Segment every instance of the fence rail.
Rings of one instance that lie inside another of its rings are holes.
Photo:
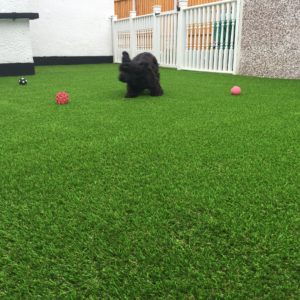
[[[143,16],[138,16],[132,15],[130,18],[113,21],[114,47],[114,61],[120,64],[123,51],[128,51],[132,57],[142,52],[149,52],[155,54],[161,66],[172,67],[176,67],[182,69],[215,72],[234,73],[237,54],[238,27],[240,0],[227,0],[190,7],[183,4],[179,12],[175,11],[159,13],[159,11]]]

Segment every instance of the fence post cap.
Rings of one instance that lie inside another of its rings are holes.
[[[154,5],[153,8],[153,12],[156,16],[156,14],[160,14],[161,12],[161,5]]]
[[[130,18],[132,18],[136,17],[136,11],[130,11]]]
[[[181,8],[186,8],[188,5],[188,0],[179,0],[178,3],[178,7]]]

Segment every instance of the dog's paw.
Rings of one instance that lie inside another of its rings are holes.
[[[163,90],[157,90],[159,91],[155,90],[157,91],[150,91],[150,95],[154,97],[158,97],[163,95],[164,94]]]

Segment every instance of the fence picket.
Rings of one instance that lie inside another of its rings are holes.
[[[216,28],[216,37],[214,43],[215,50],[214,53],[214,65],[213,69],[216,70],[218,69],[218,65],[219,49],[220,46],[218,40],[219,42],[220,30],[220,7],[218,6],[215,8],[217,9],[216,16],[216,20],[215,24]]]
[[[194,40],[193,44],[194,48],[193,59],[193,69],[197,70],[197,41],[198,37],[197,32],[198,23],[197,25],[198,19],[198,11],[196,8],[194,11],[194,33],[193,31]]]
[[[190,17],[190,11],[189,9],[186,13],[185,24],[186,24],[185,26],[186,42],[185,46],[186,50],[184,60],[184,64],[185,66],[189,66],[189,47],[190,39],[189,30],[190,30],[189,26],[188,21]]]
[[[197,23],[197,35],[198,39],[197,44],[197,56],[196,69],[200,69],[201,57],[201,25],[202,19],[201,10],[198,9],[197,12],[198,12]]]
[[[225,25],[224,27],[225,21],[224,14],[224,6],[222,3],[221,12],[221,18],[220,23],[221,21],[221,34],[220,41],[219,56],[218,71],[222,71],[223,65],[223,61],[224,47],[223,49],[224,43],[224,33]]]
[[[231,24],[230,23],[230,6],[228,2],[226,5],[226,20],[225,22],[226,26],[226,30],[225,45],[224,56],[223,71],[227,71],[228,69],[228,56],[229,38],[229,33]]]
[[[234,17],[236,12],[236,3],[233,3],[232,6],[232,10],[230,20],[231,18],[231,25],[232,29],[231,30],[231,35],[229,48],[229,52],[228,67],[230,70],[233,69],[233,63],[234,45],[235,21]]]
[[[209,58],[209,69],[212,70],[213,68],[214,49],[214,35],[215,23],[214,25],[215,19],[215,6],[212,6],[211,9],[211,18],[210,23],[211,33],[209,49],[210,53]]]
[[[177,20],[178,20],[177,18],[177,14],[173,14],[172,17],[173,15],[174,28],[172,36],[173,36],[173,60],[172,65],[176,66],[177,64],[177,57],[176,53],[177,49]]]
[[[202,43],[201,50],[202,48],[201,53],[201,64],[200,68],[203,69],[204,69],[205,65],[205,12],[203,7],[202,9],[202,31],[201,35]]]
[[[192,62],[193,56],[193,21],[194,23],[193,16],[193,10],[190,10],[190,15],[189,32],[189,63],[188,67],[191,68],[192,68],[192,66],[193,60]]]
[[[206,37],[205,54],[205,69],[208,70],[209,68],[209,39],[210,29],[209,25],[210,19],[210,6],[206,7],[206,18],[207,16],[206,23]]]

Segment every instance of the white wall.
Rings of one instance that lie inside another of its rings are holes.
[[[18,19],[14,20],[6,19],[2,19],[0,22],[0,64],[15,63],[33,63],[32,50],[29,29],[29,20]],[[29,12],[29,4],[28,0],[0,0],[0,13],[25,12]]]
[[[30,11],[39,13],[40,19],[30,22],[33,51],[34,57],[61,56],[112,56],[111,26],[111,22],[110,18],[113,14],[113,10],[114,0],[30,0]]]
[[[18,19],[14,21],[12,20],[0,20],[0,64],[7,63],[33,63],[30,35],[29,28],[29,20]]]
[[[8,13],[17,12],[30,12],[29,9],[29,4],[28,0],[0,0],[0,12],[10,12]]]

